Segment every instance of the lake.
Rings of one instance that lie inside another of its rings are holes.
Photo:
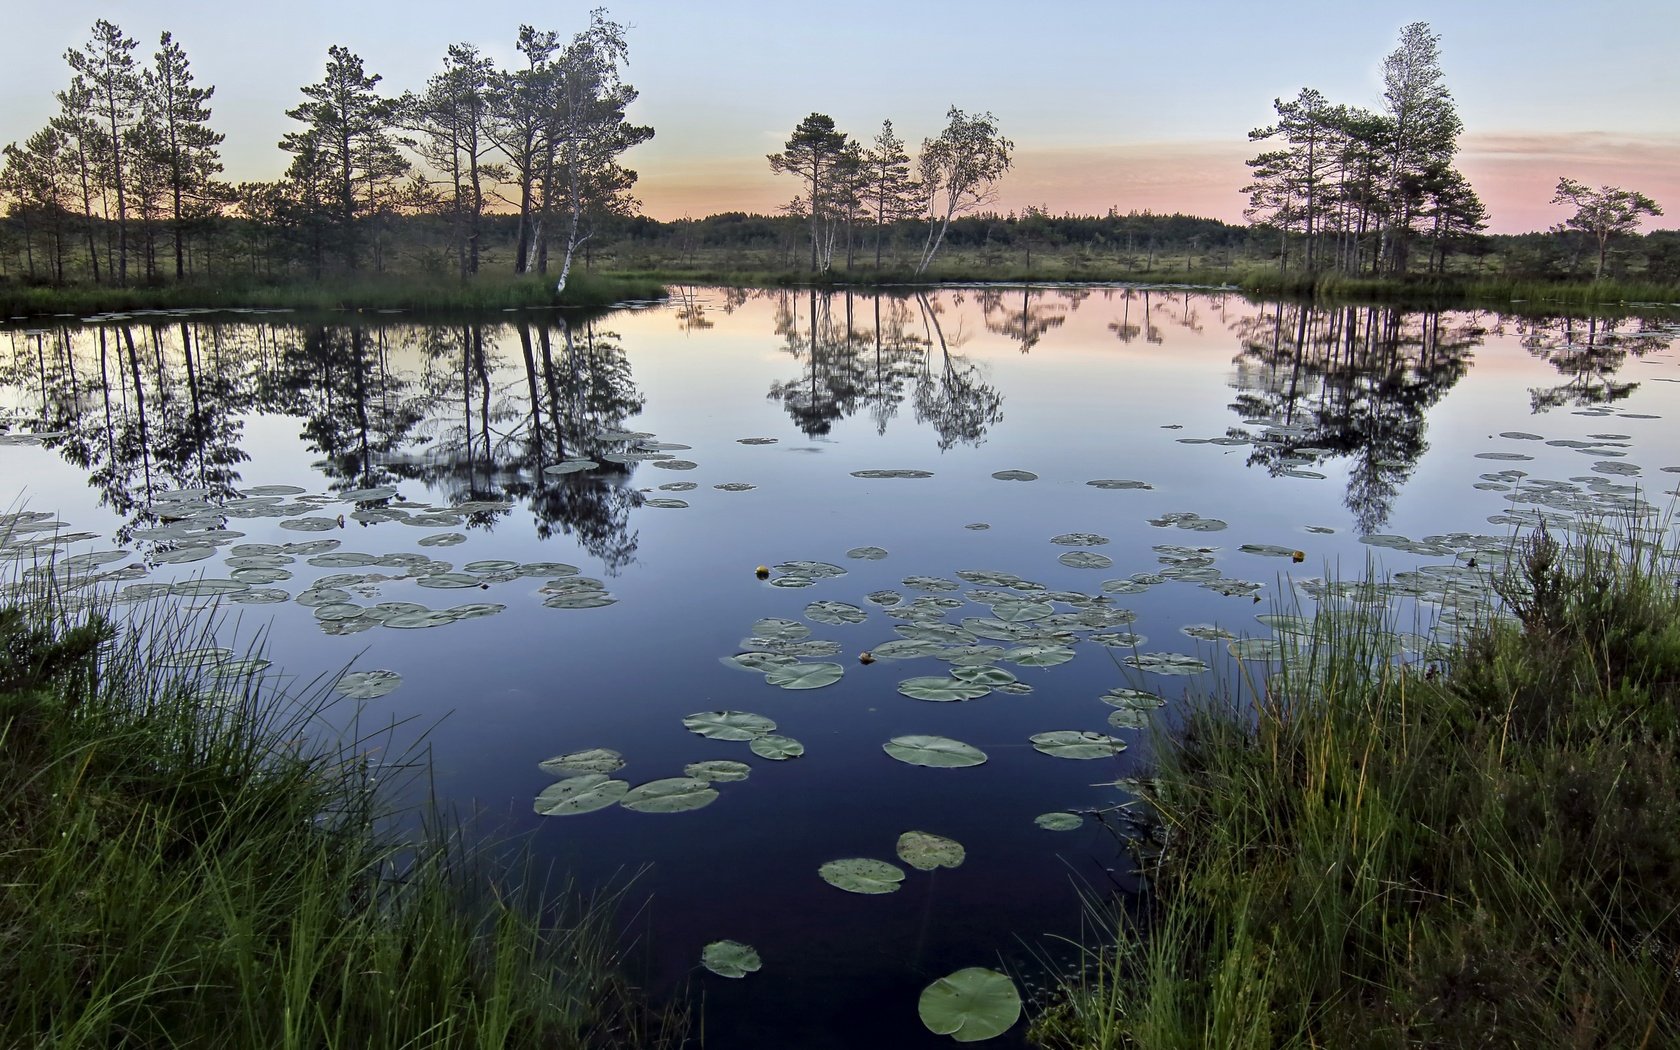
[[[9,501],[0,552],[20,567],[56,550],[62,572],[116,594],[122,610],[160,602],[219,608],[230,646],[261,637],[279,685],[325,689],[346,669],[395,672],[349,679],[323,730],[392,726],[397,744],[425,735],[440,799],[586,890],[625,885],[629,973],[661,995],[688,989],[714,1047],[948,1046],[917,1021],[917,996],[931,980],[969,965],[1011,969],[1029,997],[1082,931],[1081,897],[1136,893],[1115,810],[1148,760],[1150,722],[1169,728],[1188,698],[1229,696],[1257,679],[1317,600],[1347,601],[1366,572],[1388,574],[1406,660],[1474,621],[1508,539],[1542,518],[1567,531],[1593,514],[1655,522],[1672,507],[1680,468],[1680,313],[1655,307],[1565,318],[1522,303],[1505,312],[1301,306],[1177,288],[994,287],[883,295],[697,288],[588,318],[530,311],[440,320],[395,315],[172,312],[13,322],[0,330],[0,472]],[[921,871],[895,855],[901,834],[915,829],[962,844],[961,865]],[[736,981],[701,968],[702,948],[722,938],[753,945],[764,967]]]

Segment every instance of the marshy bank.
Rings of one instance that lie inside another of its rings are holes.
[[[1492,622],[1431,663],[1403,668],[1390,660],[1392,625],[1368,604],[1321,611],[1298,649],[1229,698],[1193,709],[1172,739],[1159,738],[1154,776],[1144,778],[1136,829],[1153,889],[1148,904],[1109,927],[1109,944],[1090,950],[1086,975],[1065,985],[1058,1003],[1035,1020],[1033,1036],[1042,1047],[1651,1047],[1680,1045],[1680,911],[1680,602],[1671,532],[1652,540],[1560,544],[1543,528],[1531,534],[1495,587],[1513,618]]]
[[[651,1006],[623,976],[613,895],[558,904],[528,889],[506,886],[459,830],[433,818],[421,832],[398,834],[381,778],[426,775],[422,760],[375,758],[388,733],[311,746],[312,720],[324,700],[274,696],[262,674],[266,661],[207,646],[203,627],[158,616],[142,628],[115,628],[109,610],[80,612],[43,583],[0,607],[0,990],[0,1043],[10,1046],[103,1047],[638,1047],[682,1044],[682,1013]]]

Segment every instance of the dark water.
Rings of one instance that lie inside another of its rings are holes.
[[[1185,696],[1237,680],[1224,642],[1182,633],[1197,623],[1264,638],[1277,601],[1311,601],[1318,577],[1359,577],[1368,564],[1420,580],[1454,579],[1527,521],[1671,501],[1680,457],[1673,314],[1567,319],[1487,312],[1413,313],[1377,308],[1311,309],[1174,290],[1013,288],[894,297],[692,289],[671,303],[566,322],[553,313],[511,313],[434,326],[395,316],[129,315],[0,330],[0,478],[22,511],[51,514],[79,533],[63,552],[133,551],[100,567],[109,590],[240,573],[269,558],[291,577],[228,587],[229,637],[267,632],[267,654],[294,686],[354,666],[399,671],[401,688],[359,706],[363,723],[431,727],[439,795],[502,831],[526,832],[534,856],[587,888],[633,881],[631,970],[662,993],[685,983],[703,1008],[708,1045],[726,1048],[944,1045],[915,1016],[921,988],[962,966],[1009,967],[1026,983],[1070,954],[1048,935],[1078,936],[1081,888],[1102,895],[1134,888],[1106,812],[1065,833],[1034,824],[1046,812],[1100,813],[1128,798],[1117,785],[1146,759],[1146,733],[1109,726],[1104,691],[1130,685],[1162,695],[1167,725]],[[941,621],[990,616],[999,586],[957,577],[982,569],[1041,584],[1059,617],[1094,611],[1102,626],[1056,621],[1077,657],[1055,667],[999,662],[1033,690],[940,704],[899,695],[899,680],[949,671],[938,657],[859,664],[855,655],[897,637],[892,611],[865,599],[878,589],[956,599]],[[681,775],[684,764],[716,757],[749,762],[752,775],[695,812],[535,816],[544,758],[593,746],[622,751],[629,783]],[[802,620],[817,599],[856,605],[864,623],[810,626],[837,646],[843,679],[819,690],[785,690],[722,663],[766,616]],[[968,852],[960,868],[908,873],[897,893],[863,896],[829,887],[816,871],[837,857],[888,859],[909,828],[956,838]],[[766,714],[806,752],[780,763],[686,731],[683,716],[715,708]],[[985,751],[984,766],[934,770],[893,761],[881,745],[899,734],[947,735]],[[558,570],[519,575],[489,561],[569,563],[615,600],[594,608],[546,608]],[[1113,758],[1074,762],[1038,753],[1027,738],[1053,729],[1109,733],[1131,746]],[[355,615],[381,602],[504,608],[426,629],[398,629]],[[724,937],[756,946],[764,969],[735,982],[699,969],[701,947]],[[338,541],[333,555],[418,556],[361,567],[311,564],[313,555],[246,546]],[[757,579],[753,569],[800,559],[847,570],[800,588]],[[344,574],[348,622],[294,601],[316,580]],[[1197,656],[1211,670],[1181,677],[1125,665],[1149,652]],[[3,552],[23,561],[51,531],[19,518]],[[1454,606],[1434,585],[1415,584],[1408,606],[1425,618]],[[452,570],[487,585],[431,588],[416,579]],[[1112,560],[1106,568],[1078,568],[1058,559],[1082,549]],[[925,470],[930,478],[857,478],[862,470]],[[598,467],[558,476],[544,470],[575,456]],[[1124,631],[1143,636],[1134,650],[1091,640]],[[636,449],[672,458],[615,463],[601,457]],[[346,502],[336,494],[381,486],[397,494]],[[902,582],[919,574],[948,581],[940,593]],[[1094,533],[1108,543],[1052,544],[1068,533]],[[887,550],[881,561],[847,556],[863,545]]]

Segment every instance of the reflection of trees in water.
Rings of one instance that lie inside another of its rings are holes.
[[[216,325],[159,322],[143,326],[130,323],[13,334],[11,355],[0,369],[0,381],[34,395],[6,412],[8,425],[55,434],[43,442],[85,473],[105,506],[127,519],[120,535],[125,540],[139,527],[157,521],[150,508],[155,493],[176,488],[202,489],[211,501],[234,495],[239,476],[234,467],[248,458],[239,446],[242,430],[241,414],[251,406],[250,386],[241,381],[249,348]]]
[[[870,303],[860,306],[856,294],[782,292],[775,303],[775,331],[783,340],[783,348],[803,365],[799,378],[773,383],[768,396],[781,402],[803,433],[813,437],[828,433],[836,422],[867,406],[878,433],[883,433],[908,393],[919,422],[932,424],[942,449],[983,440],[987,427],[1001,419],[1001,394],[982,380],[978,366],[954,351],[965,337],[947,338],[938,319],[943,307],[924,294],[914,297],[869,296]]]
[[[1452,326],[1437,312],[1405,313],[1390,307],[1315,307],[1276,302],[1232,324],[1242,343],[1233,383],[1239,392],[1231,408],[1245,419],[1272,428],[1254,444],[1248,461],[1276,475],[1335,458],[1350,459],[1346,502],[1361,533],[1378,532],[1387,521],[1395,498],[1427,448],[1425,412],[1467,373],[1472,353],[1487,334],[1474,317]]]
[[[1063,293],[1052,293],[1023,286],[1009,289],[991,288],[981,290],[977,295],[987,329],[1015,342],[1022,353],[1027,353],[1038,344],[1045,334],[1063,325],[1080,300],[1073,299]]]
[[[1673,335],[1646,318],[1586,317],[1518,318],[1514,321],[1520,343],[1533,355],[1551,364],[1567,381],[1556,386],[1530,389],[1531,410],[1537,414],[1563,405],[1588,406],[1606,405],[1625,399],[1638,387],[1638,383],[1615,378],[1629,356],[1640,358],[1650,353],[1665,350],[1671,345]]]

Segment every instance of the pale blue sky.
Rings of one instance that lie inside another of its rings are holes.
[[[1680,210],[1680,2],[1665,0],[1419,2],[1403,6],[1321,1],[1134,3],[857,0],[840,5],[624,0],[608,5],[611,16],[630,26],[630,79],[643,93],[633,116],[657,129],[657,138],[631,155],[650,213],[665,217],[733,208],[766,210],[793,193],[770,175],[763,160],[806,112],[825,111],[856,136],[868,138],[886,117],[912,142],[937,132],[947,106],[993,111],[1020,152],[1000,205],[1048,204],[1053,210],[1176,209],[1239,218],[1248,129],[1269,121],[1271,99],[1313,85],[1337,102],[1377,105],[1380,63],[1406,22],[1428,21],[1442,37],[1443,65],[1466,127],[1462,165],[1491,207],[1495,229],[1532,229],[1562,217],[1546,204],[1559,175],[1640,188]],[[109,17],[151,53],[160,30],[170,29],[184,45],[200,82],[216,84],[215,114],[230,178],[273,178],[288,159],[276,147],[301,84],[319,79],[329,43],[350,46],[393,92],[421,86],[451,42],[467,39],[507,62],[521,21],[571,34],[587,21],[589,4],[534,5],[503,0],[242,4],[180,0],[70,1],[30,6],[5,18],[11,53],[0,69],[0,143],[22,139],[45,122],[68,75],[61,53],[85,41],[95,18]]]

